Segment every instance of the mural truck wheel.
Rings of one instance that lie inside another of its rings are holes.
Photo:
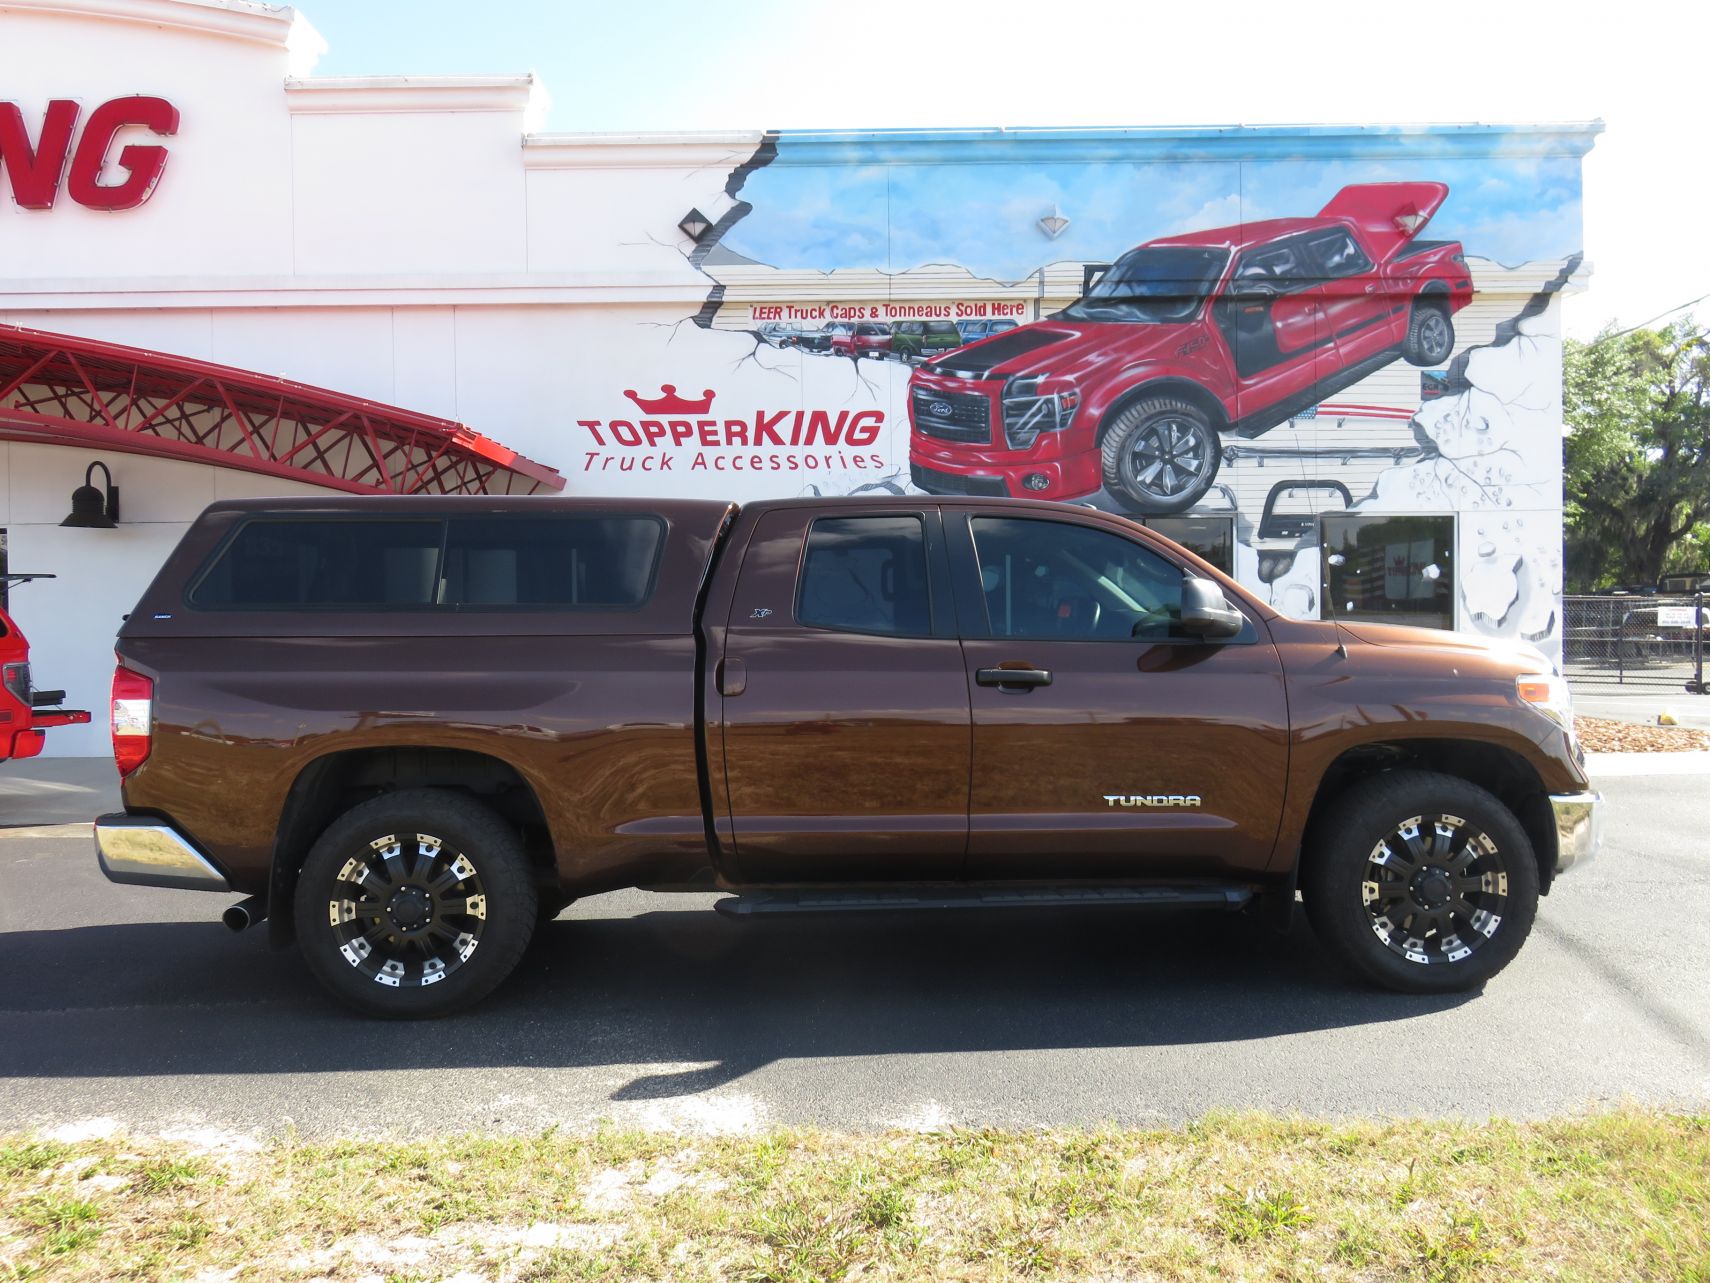
[[[1103,480],[1107,490],[1127,510],[1143,514],[1165,514],[1183,511],[1198,501],[1213,483],[1220,465],[1221,448],[1219,435],[1203,411],[1185,402],[1168,398],[1145,400],[1126,408],[1109,427],[1101,447]]]
[[[1452,324],[1446,306],[1433,301],[1422,300],[1414,304],[1402,350],[1403,355],[1409,363],[1423,367],[1435,367],[1448,360],[1453,350],[1455,338]]]

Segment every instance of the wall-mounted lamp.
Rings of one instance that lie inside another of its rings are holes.
[[[712,226],[712,222],[696,208],[692,208],[680,221],[677,227],[694,242],[698,243]]]
[[[1048,239],[1055,240],[1070,226],[1070,219],[1062,215],[1058,207],[1054,204],[1051,213],[1040,218],[1037,224],[1042,232]]]
[[[119,513],[119,490],[113,483],[111,470],[100,460],[90,464],[86,471],[85,483],[73,491],[71,513],[59,524],[64,527],[110,529],[117,525]],[[93,481],[94,470],[100,468],[105,478],[105,489],[97,488]]]

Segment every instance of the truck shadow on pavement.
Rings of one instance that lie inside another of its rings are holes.
[[[176,922],[0,933],[0,1078],[269,1073],[500,1067],[662,1069],[631,1078],[611,1093],[612,1100],[666,1099],[715,1089],[775,1060],[929,1053],[1211,1044],[1406,1019],[1456,1006],[1469,996],[1413,998],[1361,988],[1333,968],[1300,922],[1285,937],[1229,916],[1091,910],[822,917],[732,923],[707,910],[669,910],[624,917],[574,917],[543,926],[516,976],[474,1011],[439,1021],[402,1024],[363,1020],[324,998],[293,952],[272,952],[260,930],[236,940],[217,924]]]

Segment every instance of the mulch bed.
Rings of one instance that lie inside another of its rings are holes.
[[[1690,728],[1636,724],[1611,719],[1575,716],[1576,735],[1587,752],[1658,752],[1710,750],[1710,733]]]

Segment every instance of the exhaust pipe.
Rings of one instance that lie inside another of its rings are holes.
[[[221,920],[232,932],[241,932],[265,920],[267,916],[267,904],[262,896],[251,896],[224,910]]]

